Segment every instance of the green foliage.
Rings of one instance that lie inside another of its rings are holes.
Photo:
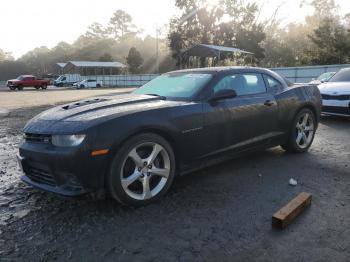
[[[141,55],[139,51],[134,47],[132,47],[131,49],[130,47],[129,53],[126,59],[128,65],[131,73],[138,73],[141,65],[143,64],[144,60]]]
[[[265,57],[261,64],[268,67],[289,66],[331,64],[346,63],[350,63],[348,46],[350,42],[349,36],[350,22],[350,14],[343,17],[339,17],[339,7],[335,4],[334,0],[316,0],[308,1],[304,0],[303,5],[311,5],[314,9],[314,13],[310,16],[306,16],[304,23],[290,23],[284,29],[279,26],[280,21],[276,20],[266,26],[265,30],[267,37],[263,44],[265,49]]]
[[[0,49],[0,62],[3,61],[10,60],[10,61],[14,60],[14,59],[11,53],[3,51],[4,50]]]
[[[86,32],[85,37],[91,40],[92,39],[104,39],[108,37],[109,33],[108,29],[104,28],[104,27],[102,24],[98,23],[94,22],[96,23],[92,23],[88,28],[88,31]]]
[[[312,41],[316,46],[316,51],[311,61],[315,64],[327,64],[346,63],[350,61],[350,30],[346,28],[336,20],[329,18],[323,20],[318,28],[314,30],[314,34],[309,36]]]
[[[20,74],[26,74],[31,73],[31,72],[27,65],[22,62],[18,61],[4,60],[5,61],[0,61],[0,80],[6,80],[15,78]]]
[[[108,53],[104,53],[99,59],[99,61],[106,62],[111,62],[113,61],[113,57]]]
[[[122,10],[117,10],[110,19],[107,31],[111,36],[114,39],[119,39],[124,37],[124,35],[129,34],[134,34],[137,32],[136,27],[133,23],[133,19],[132,18],[129,14]]]
[[[60,42],[54,47],[50,49],[46,47],[39,47],[30,51],[17,60],[18,63],[11,64],[12,67],[8,70],[6,68],[9,64],[5,66],[0,65],[0,80],[6,80],[8,76],[14,77],[21,74],[28,73],[40,76],[50,73],[59,73],[55,65],[57,62],[78,61],[117,61],[126,64],[126,58],[128,55],[131,47],[136,47],[144,62],[136,66],[138,73],[156,73],[155,65],[156,57],[156,38],[149,36],[142,38],[138,36],[139,29],[134,26],[130,15],[123,11],[117,10],[106,26],[98,23],[94,23],[89,26],[86,32],[79,37],[72,45],[65,42]],[[167,46],[167,41],[164,39],[159,39],[159,51],[160,65],[166,60],[166,65],[164,68],[174,69],[174,61],[170,58]],[[10,54],[0,50],[0,64],[2,60],[8,60],[12,58]],[[17,72],[15,69],[12,65],[17,65]]]
[[[161,73],[173,70],[181,63],[189,66],[228,65],[252,64],[268,67],[309,65],[316,64],[350,63],[350,14],[340,17],[339,6],[332,0],[304,0],[301,6],[308,5],[314,8],[314,13],[306,17],[304,22],[286,24],[282,27],[282,23],[278,16],[278,7],[273,13],[272,17],[263,21],[259,18],[261,7],[253,1],[241,0],[221,0],[217,6],[202,8],[203,0],[174,0],[176,7],[182,12],[180,16],[170,20],[168,34],[166,39],[159,39],[159,60]],[[156,45],[157,41],[154,37],[148,36],[141,38],[138,33],[142,31],[134,25],[132,17],[122,10],[117,10],[110,19],[108,24],[92,23],[82,35],[72,44],[61,42],[51,49],[44,46],[33,49],[14,62],[11,54],[0,49],[0,79],[4,80],[26,73],[35,74],[39,76],[49,73],[55,73],[55,63],[75,60],[98,61],[118,61],[125,64],[129,63],[131,73],[157,73]],[[179,59],[182,51],[198,43],[211,44],[235,47],[254,53],[254,60],[247,59],[243,56],[223,54],[220,62],[215,59]],[[184,21],[181,20],[194,10],[199,10],[196,14]]]
[[[181,18],[172,20],[170,26],[170,31],[168,35],[169,42],[169,46],[172,51],[173,57],[178,60],[178,66],[180,62],[189,64],[189,60],[185,61],[180,61],[180,57],[181,51],[199,43],[220,45],[240,48],[255,54],[253,62],[257,63],[264,58],[264,50],[261,44],[265,37],[262,24],[256,21],[259,10],[258,6],[254,3],[246,3],[242,0],[222,0],[219,5],[209,8],[200,8],[198,12],[187,20],[184,24],[180,24]],[[191,0],[177,0],[176,5],[183,13],[181,17],[186,17],[186,14],[200,5],[201,1]],[[201,66],[207,66],[209,62],[201,58]],[[230,55],[223,55],[222,58],[233,57]]]

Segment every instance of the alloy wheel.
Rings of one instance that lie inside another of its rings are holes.
[[[145,200],[150,199],[157,195],[162,190],[166,184],[170,174],[171,167],[169,154],[160,144],[152,142],[146,142],[148,143],[143,143],[136,146],[129,152],[121,166],[121,184],[123,189],[128,196],[136,200]]]
[[[296,127],[296,143],[299,147],[303,149],[308,147],[312,141],[314,133],[314,122],[313,117],[310,113],[306,112],[302,114],[297,122]]]

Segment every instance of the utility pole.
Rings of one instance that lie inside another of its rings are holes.
[[[156,66],[157,74],[159,74],[159,33],[160,29],[157,25],[156,28]]]

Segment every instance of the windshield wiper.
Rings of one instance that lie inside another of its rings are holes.
[[[167,97],[156,94],[146,94],[144,95],[154,96],[158,97],[164,100],[166,100],[166,98]]]

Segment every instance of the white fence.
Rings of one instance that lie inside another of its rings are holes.
[[[343,68],[350,67],[350,64],[341,64],[337,65],[330,65],[312,66],[292,67],[288,67],[272,68],[270,69],[282,75],[292,82],[299,83],[306,83],[317,77],[323,73],[328,72],[335,72]],[[158,74],[141,74],[137,75],[108,75],[86,76],[81,76],[81,80],[87,79],[96,80],[103,83],[103,86],[110,87],[138,87],[143,85],[158,76]],[[0,88],[6,87],[6,81],[0,81]]]
[[[340,64],[336,65],[327,65],[313,66],[291,67],[272,68],[270,69],[282,75],[292,82],[297,83],[306,83],[311,81],[311,80],[316,78],[323,73],[328,72],[336,72],[343,68],[350,67],[350,64]]]
[[[108,87],[138,87],[143,85],[158,76],[157,74],[141,74],[139,75],[108,75],[86,76],[81,76],[82,81],[83,80],[88,79],[92,80],[96,80],[103,83],[103,86]]]

